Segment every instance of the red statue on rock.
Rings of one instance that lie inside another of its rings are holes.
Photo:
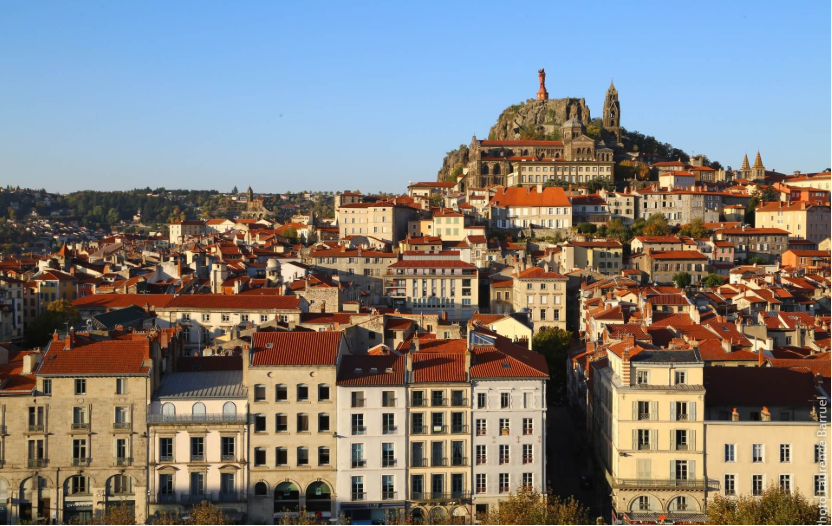
[[[537,93],[537,100],[539,101],[548,100],[548,93],[545,87],[545,78],[546,76],[545,69],[540,69],[538,72],[540,87]]]

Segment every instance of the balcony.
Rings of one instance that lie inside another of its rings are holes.
[[[456,456],[452,457],[451,465],[454,466],[467,466],[468,464],[468,458],[463,456]]]
[[[29,424],[28,428],[29,432],[43,432],[45,427],[44,424]]]
[[[48,461],[46,460],[48,459],[39,458],[41,459],[28,459],[28,463],[27,464],[29,468],[42,468],[46,466]]]
[[[352,492],[351,495],[351,501],[355,502],[358,501],[366,501],[367,499],[367,493],[365,492]]]
[[[366,467],[367,463],[366,459],[353,459],[351,463],[351,467],[354,468],[362,468]]]
[[[208,502],[213,502],[213,493],[180,493],[180,502],[183,504],[196,504],[207,501]]]
[[[412,398],[411,405],[413,407],[426,407],[427,405],[426,401],[423,399]]]
[[[411,467],[427,467],[428,463],[427,464],[427,459],[423,457],[424,458],[411,458]]]
[[[454,407],[466,407],[470,404],[468,404],[468,399],[463,397],[452,397],[451,402],[451,406]]]
[[[173,462],[174,460],[173,456],[171,455],[160,455],[159,460],[159,462]]]
[[[194,454],[192,453],[190,457],[190,461],[193,462],[204,462],[206,461],[205,456],[204,454]]]
[[[675,444],[674,450],[679,451],[688,451],[692,449],[690,445],[688,444],[682,444],[676,443],[678,444]]]
[[[75,431],[76,430],[87,431],[91,428],[89,423],[72,423],[71,426],[71,430]]]
[[[645,488],[674,490],[678,488],[719,490],[719,482],[712,479],[615,479],[613,486],[617,488],[627,488],[638,489]]]
[[[175,493],[158,493],[157,496],[157,503],[173,503],[176,501],[176,497]]]
[[[468,425],[460,424],[455,424],[457,425],[452,425],[451,429],[451,433],[454,434],[468,434],[469,432],[469,427]]]
[[[448,405],[448,399],[446,398],[432,398],[431,401],[431,406],[434,407],[444,407]]]
[[[447,458],[441,457],[443,458],[435,457],[431,459],[431,466],[433,467],[437,467],[446,466],[447,464]]]
[[[236,461],[236,458],[234,454],[222,454],[221,457],[221,461],[226,462],[232,462]]]
[[[651,420],[651,415],[649,412],[645,413],[640,412],[639,414],[638,412],[638,420]]]
[[[241,501],[240,493],[235,491],[227,491],[223,492],[221,491],[218,495],[219,502],[237,502]]]
[[[690,419],[688,414],[684,413],[677,413],[676,416],[676,421],[687,421]]]
[[[71,465],[74,466],[89,466],[92,459],[88,458],[72,458],[71,461]]]
[[[382,403],[382,407],[389,408],[398,406],[397,405],[397,399],[395,398],[386,398],[388,399],[383,399]]]
[[[432,425],[431,428],[431,434],[446,434],[447,432],[447,426],[445,425]]]
[[[115,457],[114,460],[114,465],[117,466],[130,466],[132,463],[132,458],[128,457]]]
[[[235,414],[207,413],[202,415],[184,414],[171,415],[153,414],[147,414],[147,424],[175,425],[182,424],[205,424],[220,423],[243,424],[248,423],[248,417],[244,414]]]
[[[470,499],[471,495],[470,492],[460,491],[455,491],[450,493],[438,492],[421,492],[411,491],[411,499],[419,501],[454,501]]]
[[[130,423],[128,422],[114,422],[113,425],[113,429],[116,430],[129,430],[130,428]]]
[[[651,449],[651,445],[648,443],[639,443],[637,448],[639,449],[637,450],[649,450]]]
[[[384,426],[383,427],[383,434],[387,435],[390,434],[396,434],[397,432],[397,426],[393,425],[386,425]]]
[[[352,435],[362,435],[366,434],[366,426],[352,426]]]
[[[426,434],[427,430],[426,426],[414,425],[412,428],[411,433],[414,434],[420,435],[421,434]]]
[[[366,398],[356,398],[352,400],[351,407],[356,408],[361,408],[365,407],[366,402]]]
[[[397,465],[397,460],[395,459],[384,459],[383,457],[382,462],[382,467],[396,467]]]
[[[393,491],[383,491],[382,494],[382,500],[396,500],[397,498],[397,492]]]

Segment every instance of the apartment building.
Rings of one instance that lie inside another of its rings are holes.
[[[301,313],[309,311],[308,302],[302,296],[264,295],[185,294],[173,297],[165,304],[156,308],[157,322],[160,327],[170,327],[180,325],[183,331],[185,350],[192,352],[200,352],[204,347],[212,344],[215,338],[232,332],[238,328],[247,328],[275,320],[285,323],[288,327],[293,327],[300,322]]]
[[[26,311],[28,298],[24,297],[25,282],[21,280],[9,277],[0,276],[0,341],[9,342],[9,341],[22,342],[24,335]]]
[[[44,351],[19,353],[19,370],[15,377],[4,383],[2,403],[3,435],[1,445],[4,491],[10,497],[5,516],[12,524],[26,521],[67,523],[71,521],[88,522],[101,515],[109,506],[125,504],[133,511],[136,523],[144,523],[146,498],[146,439],[145,408],[158,376],[152,365],[159,357],[158,333],[138,334],[121,339],[98,341],[88,335],[70,332],[63,340],[56,335]]]
[[[723,195],[715,192],[705,192],[698,190],[666,190],[653,187],[636,191],[638,195],[638,213],[637,217],[648,218],[653,214],[658,213],[664,215],[670,225],[681,225],[690,223],[694,219],[701,219],[705,222],[718,222],[723,208]]]
[[[337,210],[339,232],[342,239],[350,235],[367,235],[380,238],[387,242],[395,244],[407,235],[408,227],[408,222],[416,218],[419,211],[406,203],[396,203],[397,199],[390,201],[382,201],[371,203],[358,202],[341,205]]]
[[[598,195],[605,200],[610,219],[617,219],[621,220],[623,225],[627,226],[631,226],[638,215],[638,211],[636,207],[637,200],[637,196],[629,192],[629,188],[624,192],[609,192],[603,189],[599,189]]]
[[[704,426],[706,435],[706,476],[717,483],[709,489],[708,498],[718,493],[729,497],[743,494],[759,495],[771,484],[786,492],[800,491],[802,495],[819,503],[825,502],[828,497],[827,443],[823,424],[819,419],[820,411],[818,393],[812,374],[797,370],[764,367],[730,368],[711,367],[705,370],[706,396],[706,410]]]
[[[405,364],[404,355],[391,355],[344,356],[340,363],[337,381],[337,478],[336,487],[338,512],[354,523],[395,523],[406,514],[407,456],[407,394],[404,380]]]
[[[520,266],[515,266],[512,294],[514,312],[527,312],[529,321],[533,324],[534,331],[537,332],[546,327],[557,327],[566,330],[566,288],[567,278],[561,274],[548,270],[548,264],[544,263],[544,268],[535,266],[520,270]]]
[[[249,481],[248,520],[275,523],[287,514],[295,516],[303,509],[312,516],[327,519],[333,518],[336,506],[334,492],[336,487],[337,443],[335,428],[337,366],[340,359],[349,350],[342,332],[257,332],[252,336],[252,348],[243,350],[243,383],[249,387],[248,400],[251,425],[249,445],[250,472]]]
[[[787,230],[790,234],[790,239],[804,239],[818,243],[830,237],[830,207],[811,204],[804,201],[789,203],[778,201],[762,203],[756,210],[754,227],[759,228],[773,228]]]
[[[45,309],[50,302],[58,300],[66,300],[71,302],[77,298],[77,285],[78,281],[75,276],[56,270],[47,268],[39,271],[29,280],[37,285],[37,292],[41,309]]]
[[[374,250],[350,249],[343,245],[341,247],[332,249],[314,249],[310,252],[306,262],[331,275],[338,275],[340,280],[352,281],[359,290],[367,294],[370,305],[378,305],[384,302],[384,280],[388,266],[398,260],[398,256],[391,252],[383,252]]]
[[[709,259],[706,255],[694,250],[670,250],[666,251],[654,250],[649,250],[630,257],[630,267],[645,272],[649,281],[659,284],[673,284],[673,276],[681,272],[687,272],[691,277],[691,285],[696,285],[707,275]]]
[[[473,399],[472,419],[473,425],[472,453],[473,465],[473,502],[475,517],[481,517],[508,495],[526,487],[542,493],[546,493],[546,384],[549,374],[545,359],[540,355],[513,343],[506,338],[482,329],[476,329],[468,336],[472,346],[471,375]]]
[[[467,235],[466,223],[469,222],[468,217],[461,213],[452,211],[444,210],[446,211],[438,211],[433,214],[433,235],[441,237],[442,241],[463,241]]]
[[[426,253],[415,251],[403,253],[401,260],[389,265],[385,280],[385,295],[390,306],[417,313],[432,313],[445,312],[450,320],[468,320],[479,305],[479,290],[477,269],[476,265],[460,260],[458,251],[445,251],[437,253]]]
[[[562,246],[562,251],[560,255],[564,271],[576,270],[591,270],[606,275],[618,275],[623,269],[623,247],[619,240],[613,239],[599,241],[571,241]]]
[[[763,257],[770,264],[778,261],[782,253],[788,249],[789,232],[783,229],[770,227],[762,228],[753,228],[742,225],[741,227],[724,229],[717,234],[718,239],[730,241],[735,247],[735,257],[739,260],[743,261],[753,256]]]
[[[202,221],[194,220],[178,220],[169,224],[169,241],[170,245],[179,245],[184,243],[191,238],[205,235],[205,225]]]
[[[409,513],[413,519],[440,522],[452,517],[469,522],[471,515],[471,460],[470,401],[471,385],[469,375],[471,356],[467,351],[465,340],[452,340],[446,345],[435,346],[430,352],[421,352],[415,339],[416,347],[406,354],[407,395],[409,402],[409,478],[407,492]]]
[[[242,362],[239,356],[231,357],[183,358],[177,363],[179,371],[164,376],[147,409],[148,438],[149,442],[148,481],[149,515],[161,512],[188,514],[193,505],[206,501],[218,505],[230,520],[245,522],[248,488],[248,389],[243,383]]]
[[[703,381],[703,362],[697,350],[649,350],[635,345],[631,336],[620,343],[610,346],[606,358],[590,363],[593,380],[589,413],[590,435],[593,439],[596,456],[610,486],[613,521],[646,522],[657,513],[676,523],[701,523],[705,521],[704,508],[708,482],[704,476],[704,436],[702,402],[705,392]]]
[[[572,226],[572,205],[562,187],[544,187],[538,185],[534,187],[519,188],[517,187],[499,188],[489,203],[491,227],[501,229],[528,228],[567,229]]]

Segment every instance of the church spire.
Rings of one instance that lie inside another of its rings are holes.
[[[750,165],[749,163],[747,154],[745,154],[742,164],[740,171],[741,170],[750,170]]]
[[[755,162],[753,166],[753,168],[757,169],[761,169],[764,168],[763,164],[761,160],[761,156],[759,150],[758,151],[756,155]]]

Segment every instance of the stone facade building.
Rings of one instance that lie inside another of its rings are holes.
[[[514,312],[527,312],[529,321],[533,324],[534,331],[537,332],[546,327],[557,327],[566,330],[566,277],[548,269],[548,264],[544,264],[545,268],[537,267],[530,267],[520,271],[520,267],[516,264],[512,291]]]
[[[637,216],[646,219],[656,213],[663,214],[671,226],[690,224],[695,219],[700,219],[707,223],[720,221],[720,215],[723,209],[723,196],[719,193],[694,190],[680,190],[672,191],[653,187],[636,191],[637,199]]]
[[[788,250],[788,244],[789,232],[779,228],[751,228],[744,225],[740,228],[725,228],[717,234],[718,239],[730,241],[735,247],[735,257],[739,260],[743,261],[753,256],[765,258],[768,263],[773,263],[779,260],[782,253]]]
[[[375,250],[355,249],[349,249],[343,246],[332,249],[315,249],[311,251],[306,259],[307,263],[331,275],[339,275],[339,280],[352,281],[359,290],[367,294],[367,300],[370,305],[378,305],[383,303],[384,289],[384,281],[388,266],[397,261],[398,256],[391,252],[383,252]]]

